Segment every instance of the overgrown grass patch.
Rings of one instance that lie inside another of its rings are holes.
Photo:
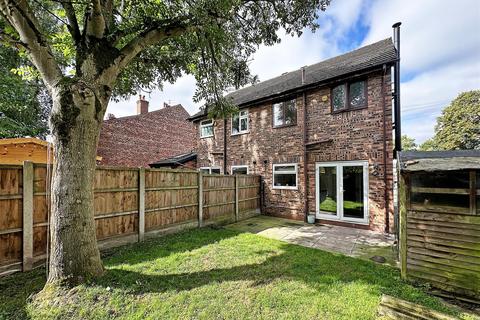
[[[11,319],[112,319],[157,319],[161,318],[228,319],[256,318],[265,319],[374,319],[382,294],[387,294],[424,305],[436,310],[452,314],[456,312],[444,305],[437,299],[402,281],[396,269],[371,262],[286,243],[247,233],[240,233],[230,230],[201,229],[189,231],[117,249],[104,258],[106,272],[104,276],[89,283],[55,295],[46,301],[32,303],[28,296],[41,290],[45,280],[44,269],[0,279],[0,318]]]

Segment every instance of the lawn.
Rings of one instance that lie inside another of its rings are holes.
[[[165,318],[188,319],[237,319],[248,318],[271,319],[374,319],[380,299],[383,293],[421,304],[443,312],[456,313],[443,305],[438,300],[403,282],[396,269],[371,262],[286,243],[252,234],[223,229],[206,229],[189,231],[117,249],[104,258],[106,272],[104,276],[67,292],[47,305],[35,308],[28,297],[42,288],[46,271],[42,269],[33,272],[14,275],[0,280],[0,319],[54,319],[154,319]]]

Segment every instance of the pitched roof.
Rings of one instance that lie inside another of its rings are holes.
[[[40,145],[45,147],[49,145],[49,144],[47,141],[39,139],[40,138],[33,138],[29,137],[31,138],[12,138],[0,139],[0,145],[13,144],[20,144],[31,143]]]
[[[100,165],[139,167],[148,167],[150,163],[156,162],[160,159],[168,158],[180,154],[190,152],[195,148],[195,129],[192,123],[186,119],[190,116],[181,104],[173,106],[168,106],[161,109],[143,114],[105,120],[101,132],[97,154],[103,157]]]
[[[302,68],[250,86],[241,89],[226,95],[226,97],[231,99],[234,104],[240,106],[287,92],[333,80],[346,75],[380,66],[384,64],[390,64],[396,60],[396,50],[391,38],[388,38],[383,40],[309,66],[304,67],[305,71],[305,82],[302,84]],[[202,110],[189,118],[190,120],[194,120],[206,115],[206,111]]]
[[[193,160],[197,158],[197,153],[195,152],[188,152],[190,153],[185,153],[181,154],[165,159],[155,162],[150,164],[151,167],[157,167],[173,165],[183,164],[189,161]]]

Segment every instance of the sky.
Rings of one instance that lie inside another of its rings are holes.
[[[392,36],[392,24],[401,20],[401,91],[402,133],[415,138],[418,144],[433,136],[436,119],[446,105],[461,92],[480,88],[480,0],[334,0],[325,12],[321,12],[318,21],[320,28],[314,33],[307,29],[301,37],[293,37],[282,34],[282,42],[273,46],[261,46],[253,56],[250,68],[253,74],[257,74],[261,81],[326,59]],[[160,109],[164,102],[172,104],[181,103],[190,114],[197,112],[201,105],[192,101],[196,86],[194,77],[184,76],[173,84],[165,83],[162,91],[142,92],[150,102],[150,111]],[[119,117],[135,114],[137,95],[126,101],[110,102],[107,112]]]

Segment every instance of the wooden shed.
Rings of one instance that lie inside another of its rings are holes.
[[[27,160],[37,163],[47,163],[47,151],[49,147],[49,142],[36,138],[13,138],[11,139],[0,139],[0,164],[20,165]]]
[[[13,165],[22,165],[24,161],[29,161],[40,164],[46,164],[48,159],[48,147],[52,153],[52,150],[53,145],[47,141],[36,138],[13,138],[9,139],[0,139],[0,164]],[[102,159],[102,157],[98,156],[96,157],[97,165]],[[53,153],[49,156],[51,156],[50,162],[53,161]]]
[[[401,273],[403,278],[429,283],[439,294],[480,303],[480,150],[473,151],[403,152],[399,154],[399,205],[400,221],[399,236]]]

